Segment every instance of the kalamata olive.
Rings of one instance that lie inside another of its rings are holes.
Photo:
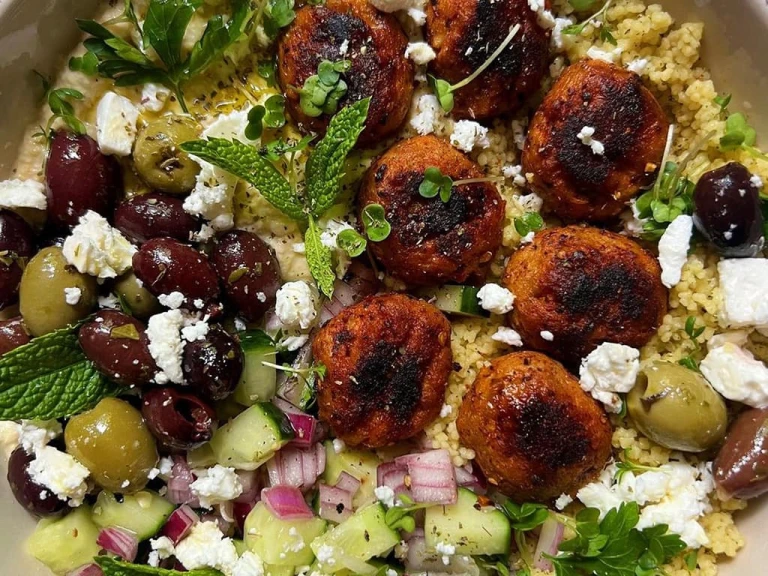
[[[200,165],[189,157],[179,146],[184,142],[198,139],[201,126],[190,117],[175,115],[168,115],[150,123],[139,133],[134,150],[133,156],[136,170],[148,185],[154,189],[171,194],[186,194],[195,186],[197,175],[200,171]]]
[[[181,293],[185,296],[187,308],[199,308],[194,301],[199,300],[206,304],[218,298],[220,290],[217,275],[205,256],[190,246],[169,238],[156,238],[144,243],[133,257],[133,268],[136,276],[150,292],[157,296],[170,294],[176,291]]]
[[[31,228],[22,217],[11,211],[2,209],[0,213],[0,309],[16,302],[18,298],[18,292],[23,270],[23,263],[20,259],[30,258],[34,253],[34,235]]]
[[[39,516],[51,516],[61,513],[67,506],[66,502],[60,499],[50,490],[34,481],[28,471],[29,464],[35,459],[19,445],[12,453],[8,462],[8,472],[7,477],[12,492],[19,503],[30,512]]]
[[[257,236],[245,231],[234,231],[220,237],[211,256],[211,262],[223,285],[228,299],[234,304],[245,319],[250,322],[255,322],[261,319],[267,310],[274,305],[277,291],[280,286],[280,272],[277,260],[269,246]]]
[[[762,249],[764,243],[763,234],[764,219],[761,211],[758,187],[752,181],[752,174],[741,164],[733,162],[719,168],[705,173],[696,184],[694,195],[695,212],[693,217],[696,226],[703,235],[718,248],[723,255],[731,257],[752,257]]]
[[[215,430],[217,421],[216,414],[213,408],[193,394],[184,393],[173,387],[154,388],[143,395],[142,414],[150,430],[158,441],[160,447],[168,451],[186,451],[210,440]]]
[[[137,319],[115,310],[100,310],[93,319],[82,326],[79,332],[79,342],[86,356],[100,372],[112,380],[126,386],[141,386],[150,382],[158,370],[148,348],[149,341],[145,331],[145,326]]]
[[[157,193],[152,193],[144,195],[137,196],[120,204],[115,210],[114,219],[114,225],[129,238],[137,243],[143,243],[152,238],[167,237],[189,243],[191,234],[197,231],[200,227],[199,221],[184,210],[182,198]]]
[[[182,365],[183,372],[186,380],[198,393],[211,400],[220,400],[226,397],[235,390],[243,370],[243,355],[242,350],[238,342],[224,330],[218,327],[211,327],[203,340],[197,340],[187,343],[185,347]]]
[[[146,425],[139,411],[123,400],[112,398],[105,398],[91,410],[72,417],[65,429],[66,450],[89,470],[94,481],[104,489],[120,493],[130,493],[143,489],[148,481],[148,473],[156,465],[158,458],[155,440]]]
[[[131,270],[115,281],[114,287],[115,291],[122,299],[129,309],[131,314],[136,317],[142,319],[146,319],[153,315],[162,311],[162,307],[156,297],[145,288],[143,284],[135,275]]]
[[[76,225],[80,216],[91,209],[105,217],[111,216],[113,204],[122,186],[122,176],[119,164],[114,158],[102,154],[96,142],[86,135],[80,135],[65,131],[59,131],[54,134],[46,164],[46,177],[48,204],[48,220],[55,228],[63,228]]]
[[[30,337],[21,316],[0,322],[0,356],[30,342]]]
[[[753,498],[768,492],[768,407],[759,409],[751,409],[741,414],[732,425],[724,443],[714,461],[713,470],[715,482],[719,492],[724,496],[738,498]]]

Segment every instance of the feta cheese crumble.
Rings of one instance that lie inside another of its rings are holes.
[[[735,328],[755,326],[760,327],[768,327],[768,259],[758,258],[720,260],[718,264],[719,281],[723,300],[723,305],[720,312],[720,319],[721,323],[731,328]]]
[[[410,121],[410,126],[419,134],[423,136],[434,133],[443,115],[438,99],[434,94],[423,94],[417,97]]]
[[[316,304],[316,296],[312,288],[304,280],[285,283],[278,291],[276,297],[276,314],[282,325],[289,328],[299,326],[303,330],[309,329],[317,317]]]
[[[455,545],[440,541],[436,544],[435,548],[437,553],[441,555],[443,564],[447,566],[450,564],[450,557],[455,555],[456,549]]]
[[[520,334],[513,329],[508,327],[500,326],[492,336],[492,340],[506,344],[510,346],[521,347],[523,344]]]
[[[183,385],[184,380],[182,368],[182,359],[185,342],[182,338],[180,332],[186,323],[183,313],[179,310],[170,310],[150,317],[146,331],[149,342],[148,346],[150,353],[158,367],[159,371],[155,376],[155,381],[159,384],[166,384],[170,382]]]
[[[488,129],[480,124],[470,120],[460,120],[454,124],[453,132],[450,137],[450,141],[453,146],[465,152],[469,153],[477,147],[484,149],[490,147],[490,141],[488,137]]]
[[[168,294],[159,295],[158,300],[161,305],[166,307],[170,309],[178,309],[185,303],[185,296],[181,292],[175,291]]]
[[[326,544],[322,544],[316,552],[316,556],[317,560],[320,564],[326,564],[329,566],[335,565],[334,551],[333,547]]]
[[[97,140],[100,151],[104,154],[124,157],[131,154],[137,131],[136,125],[139,117],[139,110],[129,99],[110,91],[102,97],[97,107],[96,114]]]
[[[188,536],[176,545],[174,555],[188,571],[208,567],[220,570],[226,575],[231,575],[238,559],[237,553],[234,544],[230,538],[225,538],[215,521],[197,522],[192,528]]]
[[[405,57],[411,59],[416,65],[425,65],[427,64],[436,58],[436,54],[433,48],[427,42],[410,42],[407,47],[405,53]]]
[[[232,570],[231,576],[265,576],[265,567],[261,558],[253,552],[246,550],[239,558]]]
[[[39,210],[46,210],[47,206],[47,198],[44,184],[33,180],[24,180],[14,179],[0,182],[0,207],[9,209],[24,208],[31,208]]]
[[[196,469],[192,472],[197,478],[190,486],[193,495],[199,499],[202,508],[211,508],[215,505],[233,500],[241,494],[243,489],[242,484],[234,469],[218,465],[207,469]]]
[[[731,342],[724,342],[721,346],[712,347],[700,365],[701,372],[709,382],[721,395],[730,400],[746,404],[753,407],[763,407],[768,406],[768,367],[762,362],[756,359],[750,352]]]
[[[592,45],[588,50],[586,54],[588,58],[601,60],[612,63],[616,63],[620,58],[623,51],[622,47],[617,47],[609,51],[602,50]]]
[[[105,218],[93,211],[88,211],[79,220],[78,225],[74,227],[70,236],[65,239],[63,246],[63,254],[68,263],[76,268],[79,272],[102,278],[113,278],[127,271],[132,265],[132,258],[136,249],[119,231],[111,226]]]
[[[555,507],[558,511],[562,511],[573,502],[573,498],[567,494],[562,494],[555,500]]]
[[[387,486],[380,486],[375,489],[375,495],[378,500],[384,505],[388,508],[395,507],[395,492],[391,487]]]
[[[82,290],[77,287],[65,287],[64,290],[65,302],[69,305],[75,306],[80,302],[82,294]]]
[[[195,321],[189,325],[182,328],[181,333],[183,339],[189,342],[200,341],[204,340],[209,331],[209,324],[204,320],[198,320],[200,321]]]
[[[507,165],[502,168],[502,173],[505,178],[512,179],[515,186],[521,187],[525,186],[527,182],[523,174],[521,165]]]
[[[544,340],[550,342],[554,341],[554,334],[550,331],[541,331],[540,333],[540,337]]]
[[[144,110],[156,113],[162,111],[167,101],[171,94],[171,90],[160,84],[149,83],[143,85],[140,103]]]
[[[621,413],[622,402],[617,393],[628,393],[635,385],[640,366],[639,358],[640,354],[639,350],[625,345],[610,343],[603,343],[582,360],[580,371],[580,386],[584,391],[589,393],[598,401],[604,404],[607,411],[614,413]]]
[[[638,58],[633,60],[627,64],[627,69],[639,75],[643,74],[649,63],[649,60],[645,58]]]
[[[148,563],[150,566],[157,567],[159,566],[160,561],[172,557],[175,551],[173,543],[171,539],[165,536],[161,536],[150,540],[150,545],[153,551],[149,553]]]
[[[419,26],[423,26],[426,22],[426,14],[425,10],[426,4],[426,0],[369,0],[374,7],[383,12],[390,13],[400,11],[405,11],[412,20]]]
[[[332,443],[333,447],[335,453],[338,454],[342,453],[346,449],[346,445],[344,441],[340,439],[336,438],[338,439],[334,439]]]
[[[496,284],[491,283],[484,286],[478,291],[477,296],[481,307],[486,310],[492,313],[501,315],[506,314],[512,310],[514,306],[515,296],[512,292],[505,288]]]
[[[86,480],[89,475],[88,469],[68,454],[50,446],[44,446],[36,451],[36,458],[28,465],[28,472],[32,480],[38,484],[48,489],[63,501],[67,501],[71,507],[76,507],[81,505],[88,491]]]
[[[671,222],[659,241],[658,247],[659,253],[658,261],[662,269],[661,279],[663,284],[668,288],[676,286],[680,281],[683,267],[687,260],[688,252],[693,231],[693,218],[688,215],[680,215]]]
[[[43,421],[21,420],[20,424],[14,424],[17,428],[17,434],[16,445],[21,445],[27,454],[35,454],[53,440],[61,436],[63,430],[61,425],[57,420]]]
[[[754,188],[761,189],[764,185],[763,181],[759,175],[753,174],[750,179],[751,184]]]
[[[593,138],[595,131],[595,127],[584,126],[577,135],[577,138],[585,145],[590,147],[593,154],[598,155],[604,155],[605,150],[603,143]]]

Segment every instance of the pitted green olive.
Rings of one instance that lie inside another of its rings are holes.
[[[627,398],[628,411],[639,430],[650,439],[667,448],[689,452],[701,452],[713,447],[724,438],[728,422],[726,404],[701,374],[680,365],[663,362],[655,362],[639,374],[637,383]]]
[[[137,318],[146,319],[162,310],[162,309],[156,297],[150,293],[138,279],[133,272],[128,272],[115,281],[115,291],[123,300],[130,310],[131,314]]]

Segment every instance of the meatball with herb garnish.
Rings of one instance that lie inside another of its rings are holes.
[[[633,241],[614,233],[594,228],[572,226],[545,230],[536,234],[533,241],[513,254],[507,264],[502,283],[516,296],[514,310],[508,315],[512,325],[521,335],[526,345],[560,359],[570,366],[575,365],[603,342],[618,343],[640,348],[654,335],[667,311],[667,292],[661,281],[661,272],[657,259]]]
[[[463,445],[475,451],[477,463],[489,482],[517,502],[535,501],[544,502],[563,494],[572,494],[599,475],[610,455],[612,430],[608,417],[595,401],[580,388],[578,380],[559,363],[539,353],[519,352],[496,359],[480,371],[472,387],[464,399],[457,421],[457,428]]]
[[[391,234],[384,241],[368,243],[373,253],[391,274],[412,285],[435,285],[449,282],[460,283],[483,278],[495,253],[501,245],[505,203],[492,182],[486,179],[480,167],[445,141],[433,136],[424,136],[400,142],[385,153],[372,165],[364,179],[358,199],[361,221],[365,222],[364,213],[367,206],[379,204],[384,208],[385,216],[391,227]]]
[[[328,370],[319,382],[317,393],[320,419],[330,424],[335,436],[352,446],[381,447],[415,436],[438,416],[442,407],[449,375],[452,368],[452,355],[450,345],[450,324],[440,311],[428,303],[398,294],[389,294],[370,297],[344,310],[321,329],[313,343],[314,359]]]
[[[565,220],[605,221],[618,215],[641,189],[652,184],[664,152],[669,126],[666,115],[653,95],[643,85],[637,74],[600,60],[585,59],[569,67],[555,84],[534,116],[530,126],[522,158],[523,172],[533,174],[532,186],[544,199],[546,210]]]
[[[414,67],[404,55],[409,41],[394,16],[379,12],[365,0],[329,0],[322,5],[308,5],[297,11],[295,20],[278,43],[278,79],[285,93],[288,111],[303,131],[323,133],[336,110],[370,96],[371,103],[365,128],[358,141],[361,146],[371,145],[397,132],[403,123],[410,107],[414,80]]]
[[[436,54],[436,58],[430,65],[430,72],[436,77],[453,85],[468,79],[486,63],[507,39],[514,26],[520,26],[511,41],[483,72],[465,86],[453,92],[454,101],[453,116],[459,118],[485,119],[518,109],[531,94],[538,90],[547,69],[549,52],[549,33],[537,23],[537,15],[525,0],[432,0],[427,8],[427,37]]]

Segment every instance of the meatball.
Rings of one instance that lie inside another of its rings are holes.
[[[372,98],[365,130],[358,140],[360,145],[367,146],[396,133],[403,123],[410,108],[414,81],[414,67],[405,56],[408,40],[397,20],[391,15],[380,13],[365,0],[327,0],[324,5],[309,5],[298,10],[294,22],[278,42],[278,78],[286,97],[288,111],[304,132],[324,133],[331,117],[326,113],[314,118],[306,114],[300,106],[300,90],[308,78],[317,74],[319,64],[324,60],[333,61],[350,60],[351,68],[342,75],[348,87],[346,94],[339,102],[340,108],[368,97]],[[342,46],[346,46],[345,54],[340,53]]]
[[[438,197],[424,198],[418,193],[427,168],[435,167],[455,181],[482,178],[484,174],[480,167],[445,141],[432,135],[402,141],[391,148],[375,161],[365,176],[358,199],[360,213],[368,204],[382,204],[392,229],[390,236],[382,242],[369,243],[374,254],[390,273],[412,285],[426,285],[450,282],[464,283],[469,279],[482,280],[496,251],[501,245],[505,203],[493,183],[483,182],[454,186],[448,203]]]
[[[545,502],[563,494],[572,494],[599,474],[611,454],[612,429],[608,417],[595,401],[580,389],[578,380],[559,363],[537,352],[518,352],[497,359],[480,371],[472,387],[464,399],[458,415],[457,426],[462,443],[476,452],[476,462],[490,483],[517,502],[534,501]]]
[[[437,77],[454,84],[466,78],[482,66],[506,38],[511,28],[517,24],[521,27],[512,42],[482,74],[465,87],[454,92],[455,105],[452,114],[458,118],[484,119],[517,110],[531,94],[538,90],[547,71],[549,51],[549,33],[538,24],[536,14],[529,6],[529,0],[431,0],[427,12],[427,39],[436,52],[436,58],[430,65],[430,71]]]
[[[382,447],[415,436],[438,416],[442,406],[452,363],[449,322],[438,309],[427,303],[398,293],[370,297],[344,310],[320,330],[313,343],[314,358],[328,369],[318,384],[317,394],[320,419],[330,424],[335,435],[351,446]]]
[[[532,243],[521,248],[508,260],[502,283],[516,295],[515,307],[509,316],[512,325],[522,336],[527,346],[542,351],[572,366],[603,342],[619,343],[639,348],[648,342],[660,325],[667,310],[667,292],[661,282],[660,266],[652,255],[633,241],[617,234],[595,228],[572,226],[545,230],[536,234]]]
[[[568,221],[584,220],[603,221],[616,216],[625,208],[627,201],[653,182],[664,152],[669,126],[666,116],[656,99],[642,84],[638,75],[601,60],[587,59],[570,66],[557,81],[534,116],[530,126],[522,158],[523,172],[533,174],[533,187],[544,199],[547,210]]]

